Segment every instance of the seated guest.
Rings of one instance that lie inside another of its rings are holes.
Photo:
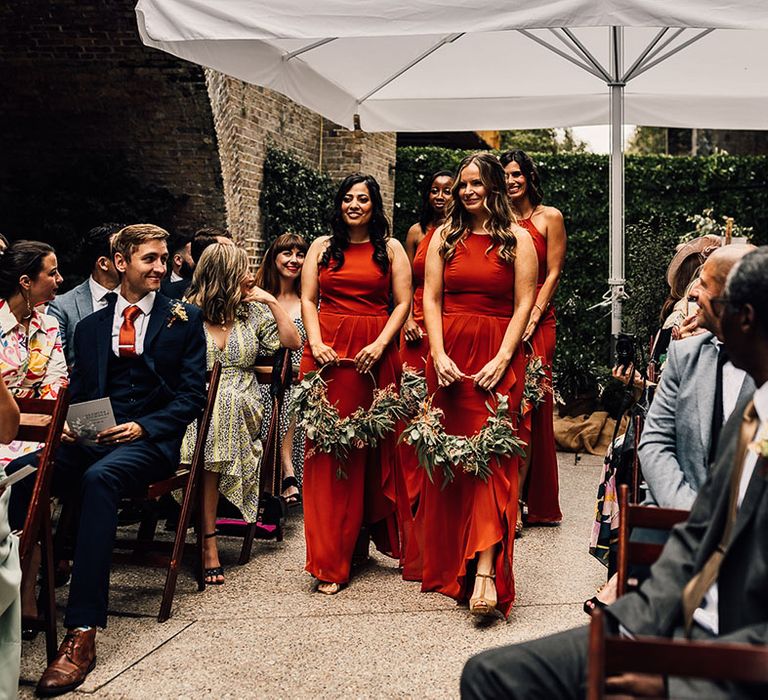
[[[90,274],[86,281],[58,297],[49,304],[48,311],[58,322],[62,345],[68,365],[72,368],[74,361],[74,350],[73,343],[75,327],[82,318],[107,305],[107,295],[115,290],[119,285],[119,278],[111,256],[110,243],[112,236],[124,226],[122,224],[106,223],[91,229],[86,236],[82,254],[89,266]]]
[[[753,246],[731,245],[714,250],[703,265],[698,285],[691,291],[698,304],[697,325],[706,332],[672,343],[669,348],[666,366],[647,414],[639,446],[639,457],[648,493],[643,504],[686,510],[690,508],[707,476],[715,455],[720,430],[739,400],[755,391],[754,384],[749,376],[729,362],[722,343],[718,317],[713,311],[711,299],[721,296],[728,273],[743,256],[754,250]],[[616,595],[616,579],[614,575],[597,595],[585,603],[585,611],[613,602]],[[644,531],[638,538],[657,541],[660,533]],[[615,520],[618,528],[617,498],[606,498],[605,504],[616,509]]]
[[[8,503],[10,492],[0,487],[0,698],[13,698],[17,696],[20,669],[21,629],[21,606],[19,593],[21,576],[19,561],[17,537],[11,532],[8,520]],[[7,443],[14,439],[19,425],[19,408],[4,382],[0,379],[0,443]]]
[[[40,311],[37,305],[51,302],[62,281],[55,252],[47,243],[19,240],[11,243],[0,255],[0,374],[12,395],[21,398],[56,398],[61,388],[68,384],[67,369],[56,319]],[[39,449],[37,443],[15,442],[0,446],[0,468],[21,455]]]
[[[94,445],[86,445],[68,431],[56,455],[51,489],[55,495],[78,493],[82,503],[68,603],[63,623],[68,630],[56,657],[38,683],[38,694],[54,695],[69,691],[81,684],[94,665],[96,627],[106,627],[111,556],[117,525],[117,512],[120,499],[172,474],[178,463],[180,445],[187,426],[198,417],[205,404],[205,340],[200,309],[171,300],[158,293],[168,255],[165,230],[147,223],[122,228],[113,239],[113,259],[120,276],[120,290],[106,307],[84,318],[77,326],[74,338],[75,362],[71,385],[71,403],[109,397],[117,425],[100,432]],[[13,487],[10,512],[11,527],[22,527],[33,487],[29,478]],[[37,461],[37,455],[29,455],[10,464],[9,470]]]
[[[215,524],[219,492],[238,508],[247,522],[255,522],[258,516],[259,494],[259,476],[262,454],[260,431],[264,408],[255,373],[256,357],[273,353],[282,345],[294,350],[302,346],[299,333],[291,318],[274,296],[256,286],[253,275],[249,272],[247,252],[232,245],[213,244],[205,249],[196,267],[188,294],[189,301],[202,309],[206,340],[208,369],[217,361],[221,363],[222,371],[212,422],[205,448],[205,469],[202,480],[205,537],[204,550],[204,571],[206,584],[223,584],[224,578],[215,538]],[[182,449],[183,461],[190,461],[194,448],[194,432],[191,425]]]
[[[717,316],[724,343],[734,366],[747,372],[758,388],[751,400],[741,401],[722,430],[715,462],[692,507],[688,521],[675,527],[661,555],[639,591],[625,595],[605,610],[610,633],[641,635],[763,645],[768,644],[768,563],[768,478],[768,305],[768,245],[745,255],[730,273],[722,296],[708,300],[710,310]],[[583,627],[521,644],[488,651],[470,659],[464,670],[461,683],[462,698],[583,698],[586,680],[588,627]],[[643,676],[642,694],[657,697],[733,698],[766,697],[768,688],[669,677],[667,694],[663,678]],[[641,689],[637,675],[608,678],[608,692],[634,694]]]
[[[171,268],[169,278],[171,282],[177,282],[183,280],[190,280],[194,269],[194,265],[191,255],[191,244],[192,236],[183,233],[179,233],[172,237],[169,246],[170,259],[169,262]]]
[[[209,246],[218,243],[225,245],[234,245],[231,237],[223,235],[205,233],[209,229],[202,229],[195,234],[190,243],[191,267],[193,271],[199,261],[203,251]],[[181,279],[170,283],[166,283],[163,289],[163,293],[173,299],[184,299],[191,282],[191,277],[187,279]]]

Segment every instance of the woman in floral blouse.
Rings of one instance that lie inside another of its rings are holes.
[[[55,251],[47,243],[19,240],[11,243],[4,251],[0,251],[0,370],[3,380],[15,397],[26,398],[56,398],[60,390],[68,383],[67,366],[62,350],[57,321],[51,316],[39,311],[36,307],[51,301],[63,279],[59,273]],[[17,442],[0,446],[0,469],[15,458],[39,448],[37,444]]]

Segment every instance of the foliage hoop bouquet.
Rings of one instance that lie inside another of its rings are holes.
[[[347,417],[341,418],[335,404],[331,404],[328,398],[328,385],[321,373],[330,366],[354,366],[354,359],[342,359],[333,365],[326,365],[306,374],[299,384],[293,410],[297,417],[297,426],[305,430],[307,438],[313,443],[309,453],[318,452],[331,454],[339,463],[337,470],[337,478],[348,478],[341,464],[348,456],[350,449],[361,448],[365,446],[375,447],[383,437],[395,430],[397,421],[407,417],[394,383],[382,389],[377,388],[375,378],[371,371],[366,372],[373,384],[373,401],[368,409],[360,407]]]
[[[423,398],[415,415],[401,435],[399,440],[414,446],[419,464],[424,468],[431,482],[434,483],[434,473],[439,466],[443,472],[443,489],[455,478],[454,469],[460,464],[463,471],[486,481],[492,473],[492,459],[497,461],[502,457],[525,454],[525,443],[516,436],[507,395],[496,393],[496,404],[495,408],[487,401],[485,405],[490,414],[480,430],[472,436],[448,435],[442,423],[445,411],[433,405],[434,394],[427,396],[425,379],[420,377],[424,385]]]

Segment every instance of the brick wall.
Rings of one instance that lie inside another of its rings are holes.
[[[163,225],[192,227],[204,224],[223,225],[225,220],[219,160],[203,69],[142,45],[136,29],[133,0],[59,0],[53,3],[37,2],[3,3],[0,9],[0,132],[1,136],[0,185],[16,187],[43,172],[58,173],[61,178],[77,177],[73,164],[104,171],[104,180],[112,180],[114,167],[149,188],[166,189],[174,204]],[[108,209],[108,197],[117,202],[133,193],[92,193],[101,199],[98,210]],[[82,221],[88,222],[88,201],[83,201]],[[113,218],[121,219],[120,204],[115,204]]]
[[[372,174],[380,183],[388,216],[392,215],[394,191],[395,134],[368,134],[346,130],[331,123],[280,94],[262,87],[250,85],[212,70],[206,70],[206,76],[219,147],[228,224],[236,238],[245,242],[255,265],[263,252],[260,221],[259,198],[261,191],[263,161],[269,144],[290,152],[310,167],[325,171],[336,180],[353,172],[362,171]]]

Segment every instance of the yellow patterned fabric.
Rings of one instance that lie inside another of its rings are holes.
[[[254,370],[254,362],[258,356],[273,354],[279,347],[276,321],[266,305],[250,303],[245,305],[247,314],[236,320],[223,351],[219,349],[206,328],[207,364],[209,370],[217,360],[221,363],[222,371],[210,429],[205,448],[205,469],[220,474],[219,491],[241,511],[244,519],[249,522],[256,521],[258,509],[259,478],[262,450],[260,431],[264,410],[264,406]],[[183,463],[191,460],[195,442],[195,426],[190,426],[182,445],[181,456]]]
[[[28,332],[11,311],[6,300],[0,299],[0,372],[12,395],[21,398],[36,398],[55,399],[61,389],[69,383],[66,362],[62,349],[58,323],[54,317],[33,309]],[[0,446],[0,469],[13,459],[39,449],[38,443],[16,442]]]

